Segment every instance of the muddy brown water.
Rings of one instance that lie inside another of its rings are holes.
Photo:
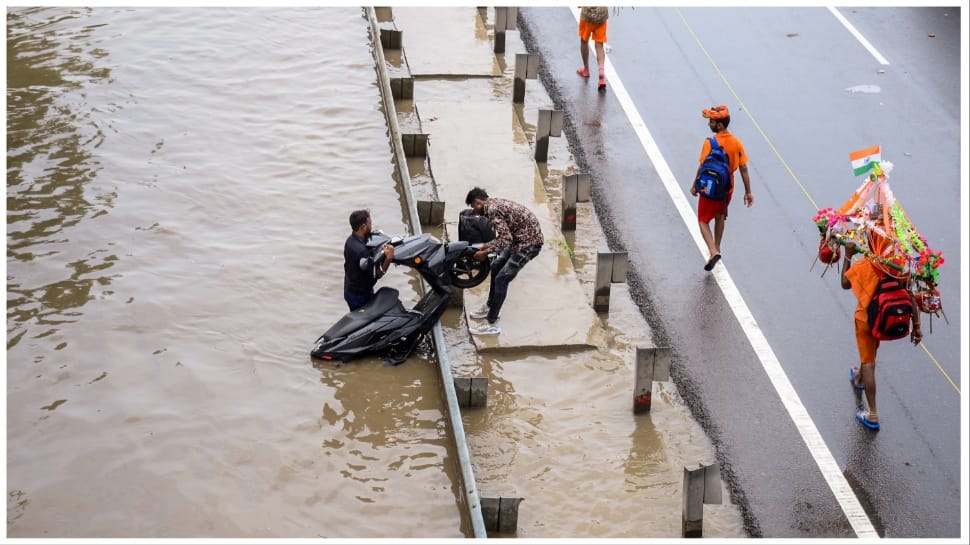
[[[342,297],[342,248],[350,210],[369,207],[376,227],[393,234],[406,232],[405,208],[397,188],[366,21],[360,8],[44,8],[7,10],[7,260],[6,445],[7,535],[12,538],[178,537],[303,538],[392,537],[459,538],[470,533],[459,503],[457,464],[434,363],[420,354],[397,368],[369,358],[342,367],[313,362],[306,355],[313,340],[347,310]],[[520,537],[675,537],[679,529],[680,466],[711,455],[705,436],[678,405],[675,388],[661,388],[651,420],[633,419],[628,410],[630,386],[617,384],[629,368],[615,357],[586,352],[478,356],[469,346],[461,315],[451,310],[442,321],[456,351],[457,371],[492,376],[489,409],[464,416],[480,488],[530,497],[520,510]],[[623,354],[633,346],[624,331],[643,327],[632,305],[610,325],[608,353]],[[739,536],[740,524],[733,508],[713,506],[706,535]],[[588,497],[599,498],[586,518],[564,510],[578,482]],[[400,290],[406,304],[419,298],[414,277],[394,273],[381,281]],[[650,509],[650,497],[664,498],[675,508]],[[589,418],[604,404],[617,416]],[[630,505],[638,492],[648,491],[646,505]]]

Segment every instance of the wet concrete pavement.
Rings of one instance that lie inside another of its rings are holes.
[[[476,186],[485,188],[491,196],[505,198],[525,205],[535,212],[548,242],[544,250],[523,269],[510,288],[510,297],[501,312],[501,335],[475,335],[473,339],[479,349],[591,346],[595,344],[596,316],[587,302],[565,249],[563,235],[557,224],[527,137],[508,96],[495,100],[496,84],[507,87],[508,78],[503,78],[490,42],[479,32],[469,32],[479,15],[475,9],[395,9],[395,22],[407,35],[406,56],[411,75],[417,80],[415,98],[422,121],[422,130],[430,135],[431,161],[438,198],[446,203],[445,214],[449,240],[457,240],[457,218],[469,190]],[[479,309],[488,297],[488,282],[464,292],[465,309]],[[442,39],[451,45],[452,55],[441,55]],[[441,75],[457,76],[463,79],[441,79]],[[434,29],[422,29],[421,24],[434,24]],[[508,88],[499,90],[507,96]],[[530,294],[525,301],[521,294]]]
[[[538,164],[533,157],[538,109],[554,107],[538,80],[527,80],[524,104],[512,104],[513,55],[526,51],[515,30],[506,33],[506,54],[493,54],[494,10],[470,8],[393,8],[393,25],[402,31],[403,55],[394,70],[414,76],[414,100],[396,100],[400,123],[429,136],[428,160],[417,166],[409,159],[413,179],[433,179],[433,188],[417,187],[415,191],[445,201],[446,238],[457,239],[457,218],[467,191],[478,184],[494,195],[525,204],[538,215],[546,240],[542,253],[513,280],[501,318],[502,334],[493,337],[468,334],[469,320],[460,309],[449,310],[441,319],[455,375],[489,377],[489,406],[462,413],[476,479],[482,497],[521,497],[517,537],[680,537],[683,467],[714,462],[714,450],[671,383],[655,383],[652,412],[633,416],[634,350],[654,346],[651,331],[624,284],[613,285],[610,312],[595,313],[592,308],[596,252],[609,250],[592,206],[580,203],[577,230],[563,234],[558,224],[562,176],[577,171],[565,138],[551,138],[547,162]],[[705,508],[705,536],[742,537],[744,533],[738,508],[726,502]],[[464,292],[464,309],[478,308],[487,296],[487,283]]]
[[[960,394],[937,369],[961,380],[959,310],[917,349],[906,343],[888,343],[880,349],[880,408],[884,431],[872,435],[852,419],[861,397],[843,386],[857,351],[850,331],[853,297],[840,289],[834,270],[820,280],[820,267],[811,268],[818,240],[809,221],[815,207],[839,205],[857,185],[846,170],[846,152],[861,142],[880,141],[897,165],[892,186],[925,235],[955,259],[944,272],[950,302],[959,307],[960,248],[956,242],[959,192],[965,178],[956,164],[959,121],[938,111],[956,111],[950,90],[959,87],[952,53],[959,34],[953,10],[947,22],[944,8],[845,10],[894,62],[881,68],[826,9],[688,9],[639,7],[620,11],[610,21],[610,61],[650,130],[665,165],[646,153],[619,97],[617,84],[602,98],[576,77],[575,18],[566,8],[522,8],[519,29],[532,49],[542,54],[543,81],[567,116],[566,130],[582,144],[573,153],[594,176],[593,197],[612,246],[628,249],[638,298],[657,343],[667,343],[674,351],[673,379],[718,448],[718,457],[744,510],[746,529],[764,537],[849,537],[853,532],[806,446],[820,446],[802,437],[797,428],[807,420],[789,415],[785,405],[800,399],[835,460],[825,475],[848,482],[877,531],[887,537],[952,536],[960,532],[958,509],[961,434]],[[700,107],[727,102],[735,113],[731,128],[748,147],[756,206],[732,206],[720,264],[713,275],[700,270],[707,255],[694,249],[693,199],[684,196],[706,128]],[[778,391],[760,356],[768,343],[753,345],[746,337],[751,328],[763,334],[795,390]],[[722,290],[728,271],[752,313],[751,321],[737,318],[730,308],[738,299]],[[881,94],[861,95],[847,90],[854,84],[874,81],[884,86]],[[797,97],[797,112],[812,112],[806,119],[793,120],[792,97]],[[729,29],[730,40],[713,40],[719,28]],[[933,27],[937,37],[930,39],[915,29]],[[665,176],[677,181],[667,188]]]

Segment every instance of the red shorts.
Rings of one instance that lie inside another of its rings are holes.
[[[697,214],[699,222],[704,223],[708,223],[718,215],[722,214],[726,220],[728,213],[728,206],[731,200],[733,194],[733,190],[727,193],[724,201],[716,201],[702,196],[698,196],[698,200]]]

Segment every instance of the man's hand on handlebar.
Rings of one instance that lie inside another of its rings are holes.
[[[484,248],[478,251],[474,255],[474,260],[478,262],[483,262],[488,258],[489,252],[488,248],[484,246]]]

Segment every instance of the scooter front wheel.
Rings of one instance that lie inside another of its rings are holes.
[[[452,285],[462,289],[475,287],[482,283],[488,275],[490,270],[490,263],[488,259],[480,262],[474,260],[473,254],[467,254],[460,257],[453,266],[451,272]]]

